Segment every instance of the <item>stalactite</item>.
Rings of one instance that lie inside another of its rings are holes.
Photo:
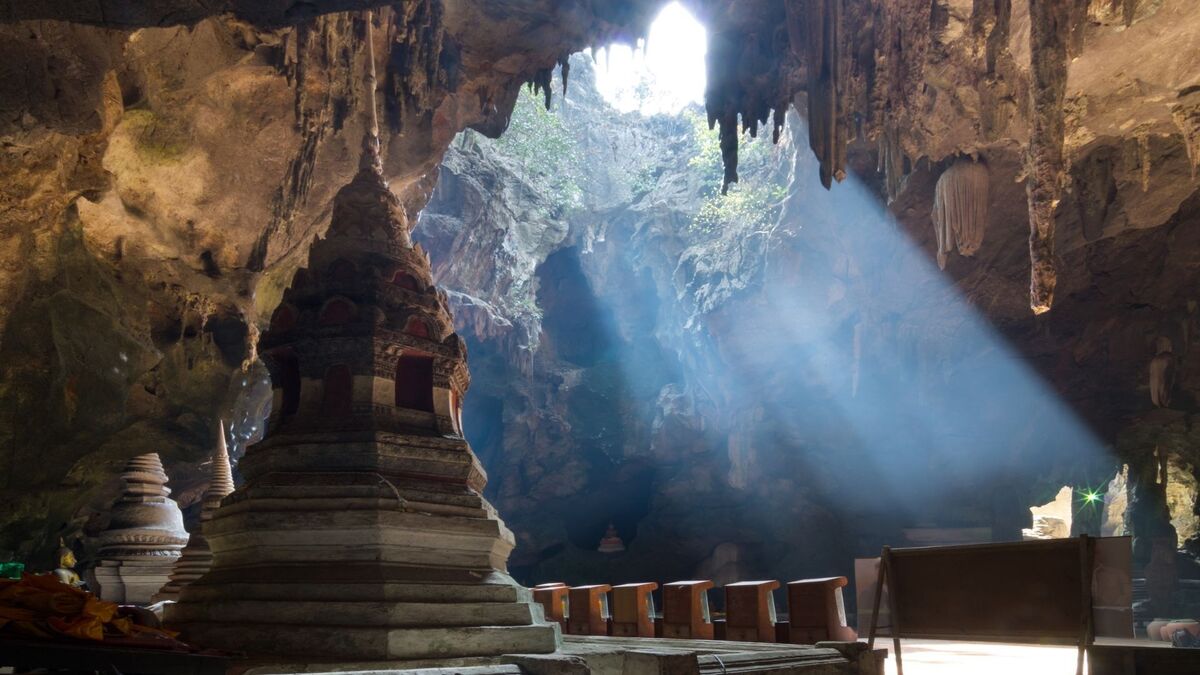
[[[1156,354],[1152,359],[1149,365],[1149,386],[1152,403],[1157,407],[1166,408],[1170,407],[1175,378],[1175,359],[1172,342],[1170,338],[1164,336],[1158,338],[1156,342]]]
[[[1031,88],[1031,129],[1027,171],[1027,191],[1029,207],[1031,272],[1030,303],[1035,314],[1045,313],[1052,307],[1057,276],[1054,254],[1055,211],[1060,197],[1063,178],[1064,113],[1063,108],[1068,65],[1067,46],[1070,29],[1071,4],[1059,0],[1030,0],[1030,37],[1032,76]]]
[[[1142,191],[1144,193],[1149,191],[1152,162],[1150,150],[1150,133],[1148,128],[1143,128],[1138,130],[1136,137],[1139,154],[1139,163]]]
[[[552,92],[551,85],[553,70],[552,68],[543,68],[536,71],[527,83],[530,91],[536,93],[541,92],[543,96],[545,109],[550,111],[552,100]]]
[[[982,42],[984,48],[986,73],[990,76],[995,74],[998,57],[1008,45],[1011,23],[1012,0],[976,0],[976,8],[972,15],[972,31]],[[1075,0],[1085,3],[1089,0]]]
[[[1120,9],[1122,14],[1122,18],[1126,27],[1128,27],[1132,25],[1137,9],[1137,0],[1112,0],[1112,5],[1113,11]]]
[[[1197,176],[1197,171],[1200,166],[1200,96],[1197,91],[1191,91],[1179,97],[1184,100],[1172,107],[1172,118],[1180,132],[1190,165],[1191,171],[1191,177],[1194,181]]]
[[[983,163],[965,157],[958,159],[942,173],[936,185],[932,217],[938,246],[937,257],[939,268],[945,268],[947,254],[956,249],[961,255],[972,256],[978,251],[984,238],[988,216],[989,170]]]
[[[905,166],[905,156],[900,145],[899,132],[890,125],[886,125],[878,138],[879,156],[877,170],[883,173],[885,178],[885,186],[888,203],[892,202],[898,195],[906,179]]]
[[[808,124],[810,145],[820,164],[820,178],[822,185],[829,189],[835,176],[840,182],[845,174],[845,149],[848,137],[840,109],[841,93],[840,73],[843,65],[840,61],[842,33],[842,0],[790,0],[786,5],[789,41],[794,52],[802,54],[807,71]]]

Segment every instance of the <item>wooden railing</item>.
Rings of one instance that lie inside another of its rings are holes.
[[[542,605],[547,620],[559,623],[566,634],[579,635],[695,639],[812,644],[822,641],[855,641],[858,634],[847,625],[842,600],[842,588],[848,584],[845,576],[794,581],[786,585],[788,620],[781,620],[776,611],[774,591],[782,586],[775,580],[736,582],[723,587],[725,612],[715,616],[711,610],[708,593],[716,586],[711,580],[676,581],[661,586],[662,611],[657,610],[653,593],[660,588],[655,581],[617,585],[597,584],[571,587],[559,582],[540,584],[533,589],[534,600]]]

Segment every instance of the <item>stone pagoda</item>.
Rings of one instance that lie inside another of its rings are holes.
[[[514,537],[482,495],[487,476],[461,433],[461,403],[469,382],[464,341],[454,333],[446,295],[434,286],[427,254],[411,242],[404,210],[383,179],[373,122],[366,136],[360,171],[335,197],[327,236],[312,243],[306,268],[297,271],[258,346],[272,377],[274,397],[267,433],[238,463],[245,483],[226,498],[203,529],[214,555],[211,571],[184,589],[177,603],[167,608],[166,621],[190,643],[286,662],[422,660],[553,652],[559,641],[558,628],[545,622],[531,595],[505,573]]]
[[[176,560],[168,581],[154,597],[154,601],[167,600],[177,600],[182,589],[205,574],[211,566],[212,558],[211,550],[202,532],[203,524],[211,519],[212,515],[220,505],[223,498],[234,490],[231,465],[226,443],[223,423],[220,422],[217,449],[213,457],[210,482],[202,497],[200,520],[196,529],[191,535],[180,557]]]
[[[122,476],[124,491],[112,507],[108,528],[97,537],[98,549],[96,566],[90,571],[90,584],[101,598],[123,604],[146,604],[167,581],[174,565],[189,538],[183,524],[182,512],[174,501],[168,497],[167,477],[157,454],[151,453],[138,456],[129,461]]]

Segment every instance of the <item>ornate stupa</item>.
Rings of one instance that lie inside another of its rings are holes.
[[[328,234],[312,243],[306,268],[297,271],[258,346],[275,388],[272,410],[264,440],[248,448],[239,465],[245,483],[226,498],[203,529],[214,555],[211,571],[184,589],[178,602],[166,608],[166,621],[190,643],[291,663],[329,661],[367,662],[552,652],[558,644],[558,629],[542,620],[530,593],[507,576],[506,563],[515,539],[482,494],[487,477],[461,432],[461,401],[469,383],[464,341],[454,333],[446,295],[434,286],[427,255],[411,242],[405,213],[381,174],[377,133],[370,124],[359,173],[336,194]]]
[[[603,553],[620,553],[626,550],[624,543],[614,525],[610,523],[607,528],[604,537],[601,538],[597,551]]]
[[[103,599],[125,604],[146,604],[166,582],[189,537],[183,525],[182,513],[176,503],[168,497],[167,477],[157,454],[151,453],[138,456],[129,461],[122,476],[124,490],[112,509],[108,528],[97,537],[98,548],[97,563],[90,573],[92,589]]]
[[[202,497],[200,523],[191,536],[179,559],[175,563],[168,581],[154,597],[154,601],[165,600],[176,600],[183,588],[202,576],[211,567],[212,555],[207,539],[203,535],[203,524],[209,520],[220,505],[223,498],[234,490],[230,461],[226,443],[223,422],[220,422],[217,448],[213,457],[210,482]]]

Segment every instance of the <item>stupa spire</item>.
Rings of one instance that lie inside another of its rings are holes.
[[[183,589],[208,571],[212,564],[212,551],[203,533],[204,523],[208,522],[221,504],[222,500],[234,490],[231,466],[225,438],[225,430],[221,419],[218,425],[217,446],[213,455],[210,482],[202,497],[200,518],[198,525],[171,571],[169,580],[158,592],[152,600],[176,600]]]
[[[219,507],[222,499],[233,491],[235,486],[233,482],[231,464],[226,441],[226,433],[224,428],[223,419],[218,421],[218,437],[217,448],[214,454],[211,480],[208,488],[204,494],[204,499],[202,507],[202,519],[207,519],[215,509]]]
[[[380,155],[380,144],[376,95],[377,84],[373,32],[373,11],[367,10],[365,21],[365,34],[367,61],[364,78],[364,85],[366,92],[367,108],[364,123],[364,132],[359,167],[359,171],[372,171],[382,176],[382,163]]]

